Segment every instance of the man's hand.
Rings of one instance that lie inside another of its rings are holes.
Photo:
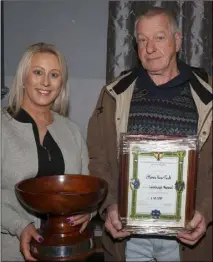
[[[33,258],[30,252],[30,243],[32,239],[34,239],[38,242],[42,242],[43,240],[43,238],[37,233],[36,229],[33,224],[28,224],[30,225],[26,226],[21,235],[20,240],[20,250],[24,256],[25,260],[28,261],[38,261],[34,258]]]
[[[187,229],[192,230],[190,233],[182,232],[179,233],[177,237],[180,241],[186,244],[191,245],[195,245],[204,235],[207,229],[204,217],[197,211],[195,211],[195,214],[193,218],[189,223],[187,226]]]
[[[118,208],[117,204],[112,204],[114,205],[109,206],[107,210],[107,216],[105,222],[105,227],[106,231],[108,231],[115,239],[124,238],[130,235],[130,233],[128,232],[119,231],[122,229],[122,225],[120,220],[119,219],[118,212]]]

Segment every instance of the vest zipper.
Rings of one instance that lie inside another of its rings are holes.
[[[44,146],[42,146],[46,151],[48,155],[48,159],[50,163],[51,161],[51,155],[49,150]]]

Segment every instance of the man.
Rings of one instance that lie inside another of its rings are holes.
[[[137,41],[138,53],[142,66],[123,74],[102,89],[96,108],[89,122],[88,131],[88,145],[90,161],[89,166],[90,173],[103,178],[109,183],[109,190],[108,195],[100,210],[101,215],[105,222],[105,230],[102,239],[106,261],[188,261],[211,261],[211,242],[208,247],[206,244],[208,236],[204,237],[207,230],[207,226],[212,220],[212,182],[212,162],[211,158],[212,144],[211,128],[212,120],[212,89],[208,83],[208,76],[202,71],[191,67],[180,61],[175,57],[181,46],[181,36],[174,16],[167,10],[160,8],[152,8],[136,20],[135,29],[135,36]],[[129,233],[120,231],[121,227],[118,211],[118,181],[119,177],[117,155],[119,136],[121,132],[155,135],[167,135],[178,136],[199,135],[199,156],[196,201],[196,210],[192,220],[187,227],[193,229],[192,233],[183,232],[178,234],[177,239],[161,239],[157,238],[131,237]],[[203,252],[198,251],[202,245]],[[179,250],[179,243],[182,244]]]

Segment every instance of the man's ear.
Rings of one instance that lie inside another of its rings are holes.
[[[179,51],[181,47],[182,41],[182,34],[180,32],[176,32],[175,35],[176,48],[176,52],[180,52]]]

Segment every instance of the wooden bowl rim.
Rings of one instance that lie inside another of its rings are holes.
[[[15,190],[18,194],[19,192],[22,193],[32,195],[58,195],[75,196],[79,195],[78,196],[82,195],[82,196],[98,193],[98,191],[82,192],[63,192],[58,191],[60,192],[32,192],[24,190],[19,188],[20,184],[21,184],[30,180],[37,179],[37,180],[40,179],[50,177],[48,178],[52,179],[60,177],[63,177],[68,175],[73,177],[77,177],[84,176],[89,177],[92,179],[98,179],[104,186],[101,188],[107,190],[108,185],[106,181],[104,179],[90,175],[78,174],[65,174],[63,175],[56,175],[41,177],[34,177],[25,179],[15,184]]]

